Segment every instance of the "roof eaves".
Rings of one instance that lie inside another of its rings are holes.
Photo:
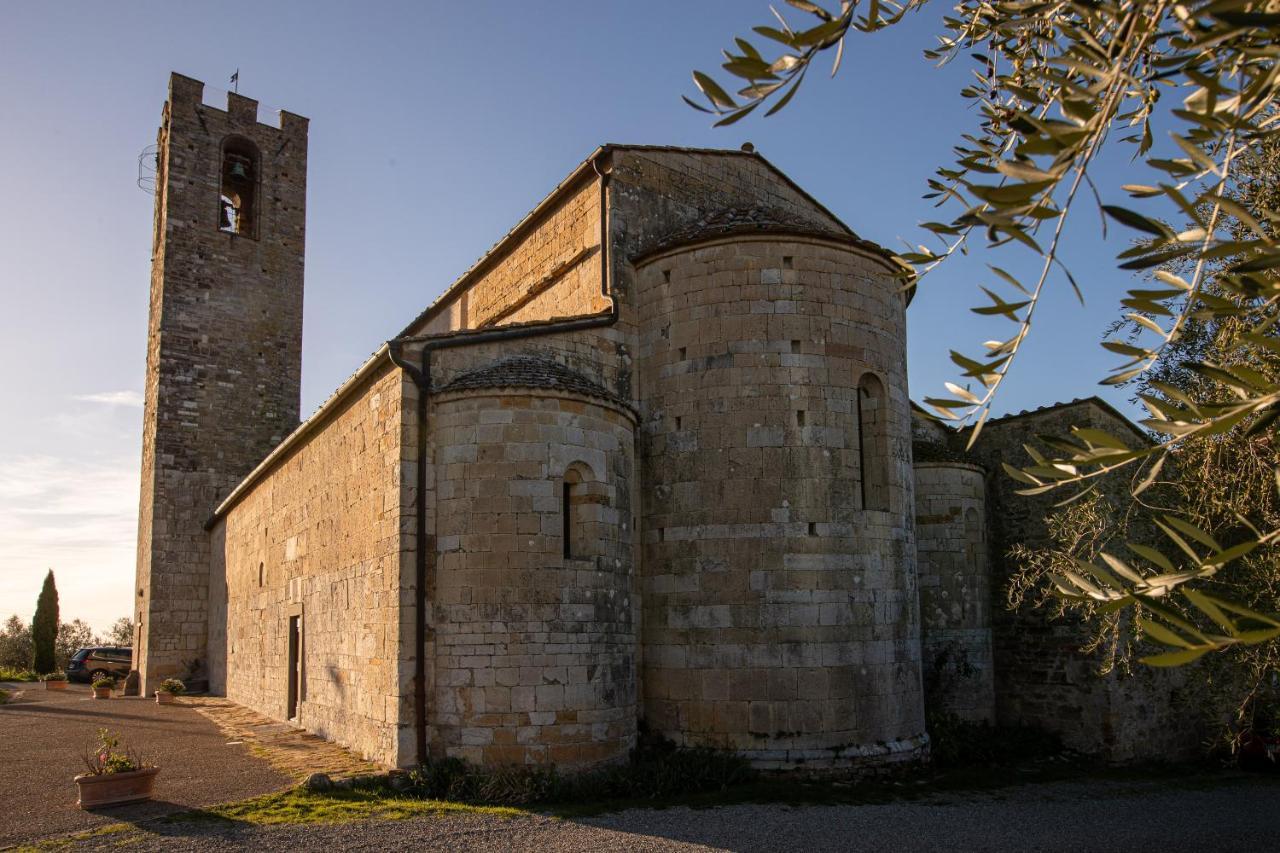
[[[996,425],[1002,425],[1017,420],[1049,413],[1058,410],[1086,404],[1093,404],[1121,422],[1144,441],[1148,443],[1152,441],[1151,436],[1145,432],[1129,418],[1105,400],[1096,395],[1053,403],[1034,409],[1017,412],[990,419],[986,422],[984,429]]]
[[[516,224],[487,250],[465,271],[407,325],[396,337],[404,337],[408,335],[447,303],[456,293],[464,288],[473,278],[499,255],[505,247],[527,228],[537,222],[546,211],[571,187],[577,184],[589,171],[592,163],[608,150],[610,146],[599,146]]]
[[[384,359],[388,359],[389,345],[384,343],[305,420],[264,457],[237,485],[218,506],[204,528],[209,529],[236,503],[286,454],[317,428],[332,413],[351,391],[369,378]]]

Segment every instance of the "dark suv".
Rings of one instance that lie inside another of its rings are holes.
[[[100,677],[110,677],[120,680],[126,677],[131,669],[132,651],[130,647],[87,647],[76,650],[66,669],[67,678],[71,681],[90,682]]]

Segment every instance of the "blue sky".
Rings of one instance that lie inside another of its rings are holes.
[[[890,32],[850,43],[838,78],[811,75],[802,94],[777,116],[720,129],[681,103],[694,66],[709,71],[730,39],[770,16],[764,0],[532,3],[27,3],[6,5],[0,44],[0,168],[6,198],[0,209],[0,353],[5,367],[0,425],[0,618],[14,611],[29,619],[44,571],[56,569],[65,613],[103,627],[128,611],[133,572],[151,229],[152,198],[135,187],[139,151],[153,141],[171,69],[224,89],[238,67],[241,93],[311,118],[302,411],[309,412],[373,350],[444,289],[597,145],[605,141],[731,147],[749,141],[862,235],[893,248],[925,239],[916,223],[939,216],[922,197],[927,179],[975,119],[957,93],[970,73],[963,61],[940,71],[922,59],[947,8],[941,4]],[[1123,235],[1101,242],[1096,214],[1088,211],[1069,231],[1068,261],[1087,292],[1083,309],[1062,282],[1051,290],[1034,334],[995,408],[999,414],[1100,392],[1097,381],[1115,361],[1093,343],[1114,315],[1127,280],[1111,263]],[[953,375],[947,350],[977,351],[980,341],[1007,333],[1003,322],[968,314],[986,277],[980,258],[966,258],[926,280],[908,314],[912,397],[938,393]],[[1101,164],[1096,177],[1106,200],[1122,202],[1119,155]],[[1030,255],[1013,251],[995,260],[1012,269],[1031,270]],[[1101,393],[1123,407],[1124,392]]]

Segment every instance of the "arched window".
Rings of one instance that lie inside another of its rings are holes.
[[[564,560],[580,560],[593,559],[601,553],[602,525],[604,508],[608,500],[607,490],[585,463],[577,462],[567,467],[561,486],[561,529]]]
[[[248,140],[238,137],[231,137],[224,141],[220,171],[219,228],[223,232],[251,237],[256,237],[259,170],[260,159],[257,148]]]
[[[879,378],[874,373],[865,373],[858,383],[856,409],[858,420],[858,455],[860,468],[862,508],[872,510],[885,510],[889,509],[887,417],[884,388]]]

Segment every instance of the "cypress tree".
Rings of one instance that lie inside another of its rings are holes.
[[[38,598],[36,610],[32,622],[31,628],[33,651],[33,669],[38,674],[45,674],[53,672],[55,668],[55,645],[59,619],[58,596],[52,570],[49,570]]]

